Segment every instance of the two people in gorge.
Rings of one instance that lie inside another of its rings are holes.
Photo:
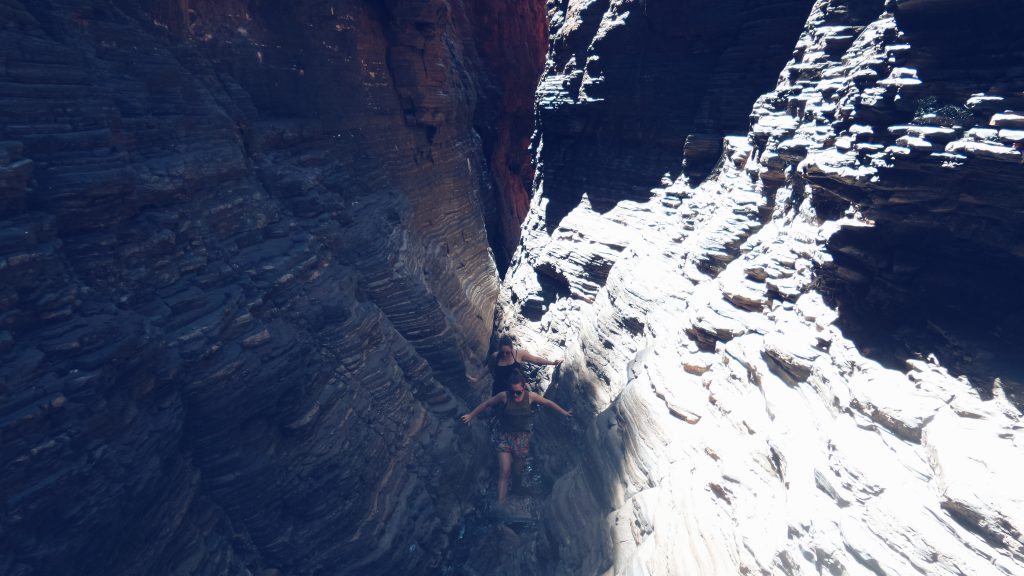
[[[535,355],[525,350],[517,350],[511,338],[507,335],[500,338],[498,345],[498,350],[489,356],[487,364],[478,372],[474,374],[467,372],[466,377],[470,383],[475,383],[490,370],[493,374],[492,395],[496,395],[509,389],[509,382],[513,375],[520,372],[520,363],[527,362],[532,364],[557,366],[561,364],[562,360],[549,360]]]
[[[571,417],[573,412],[564,409],[556,403],[536,393],[526,390],[524,378],[521,372],[515,370],[508,375],[507,390],[499,392],[481,403],[470,412],[461,417],[462,422],[468,425],[482,412],[492,406],[504,408],[499,411],[496,444],[499,465],[498,506],[502,510],[505,505],[514,456],[517,464],[517,472],[522,475],[524,460],[528,453],[533,423],[531,405],[534,403],[552,408],[564,416]]]

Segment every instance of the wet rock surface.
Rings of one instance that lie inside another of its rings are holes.
[[[553,10],[552,47],[541,88],[537,192],[500,300],[501,324],[530,347],[563,349],[567,360],[551,378],[541,379],[548,395],[574,408],[576,433],[563,423],[542,424],[540,467],[555,479],[536,537],[538,574],[1024,574],[1021,494],[1011,486],[1023,471],[1019,323],[1011,292],[1019,283],[1019,191],[1024,175],[1015,138],[1024,78],[1014,60],[1024,51],[1018,9],[1002,3],[820,0],[803,12],[803,32],[769,41],[790,43],[776,86],[749,97],[750,121],[724,125],[717,168],[703,183],[689,172],[688,150],[711,152],[707,142],[678,135],[662,156],[620,145],[623,137],[594,137],[592,110],[624,108],[644,118],[629,125],[674,126],[655,106],[642,106],[645,84],[614,74],[616,58],[650,45],[654,36],[643,15],[658,11],[653,2],[570,2]],[[715,8],[706,7],[692,22],[717,22]],[[684,169],[658,185],[668,160]],[[685,46],[676,46],[679,67],[689,65]],[[667,93],[677,76],[659,77],[652,71]],[[734,6],[722,21],[746,12]],[[669,25],[686,30],[682,17]],[[652,162],[630,162],[635,153]]]
[[[488,164],[522,162],[522,129],[501,125],[477,134],[507,98],[501,61],[479,46],[476,29],[495,12],[535,32],[503,53],[506,60],[536,57],[544,48],[537,3],[385,2],[30,1],[0,2],[0,431],[3,447],[0,572],[8,576],[67,574],[380,574],[433,572],[445,562],[453,535],[478,483],[487,439],[458,425],[454,416],[483,392],[465,386],[465,364],[478,365],[490,337],[497,280],[484,219],[499,190]]]

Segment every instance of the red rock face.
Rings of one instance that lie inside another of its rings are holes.
[[[536,60],[537,23],[509,28],[533,31],[522,43],[504,41],[503,59],[481,57],[474,19],[532,17],[541,14],[459,2],[195,1],[10,2],[0,4],[0,278],[0,425],[5,505],[0,574],[67,574],[428,573],[445,561],[450,538],[479,479],[478,456],[485,438],[459,426],[452,416],[478,398],[462,377],[468,360],[475,369],[490,337],[497,282],[483,215],[495,187],[488,167],[524,154],[522,110],[481,141],[474,127],[479,118],[503,118],[493,107],[530,101],[522,80],[503,80],[505,63]]]
[[[486,97],[499,103],[480,110],[500,111],[497,117],[478,118],[477,127],[484,138],[485,150],[489,150],[490,168],[497,188],[496,203],[497,229],[501,232],[493,241],[500,268],[511,257],[519,242],[521,225],[528,211],[534,174],[530,143],[534,128],[534,93],[543,68],[547,41],[547,27],[544,2],[537,0],[522,1],[497,0],[477,7],[471,17],[478,49],[488,68],[499,72],[485,88]]]

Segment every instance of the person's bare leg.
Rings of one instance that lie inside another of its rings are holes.
[[[506,500],[508,489],[509,479],[511,472],[512,455],[508,452],[499,452],[498,455],[500,475],[499,476],[498,505],[503,505]]]

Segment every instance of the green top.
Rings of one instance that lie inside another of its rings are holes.
[[[501,432],[528,432],[532,430],[532,414],[530,404],[530,392],[525,389],[522,398],[517,402],[511,390],[506,392],[507,400],[501,419]]]

